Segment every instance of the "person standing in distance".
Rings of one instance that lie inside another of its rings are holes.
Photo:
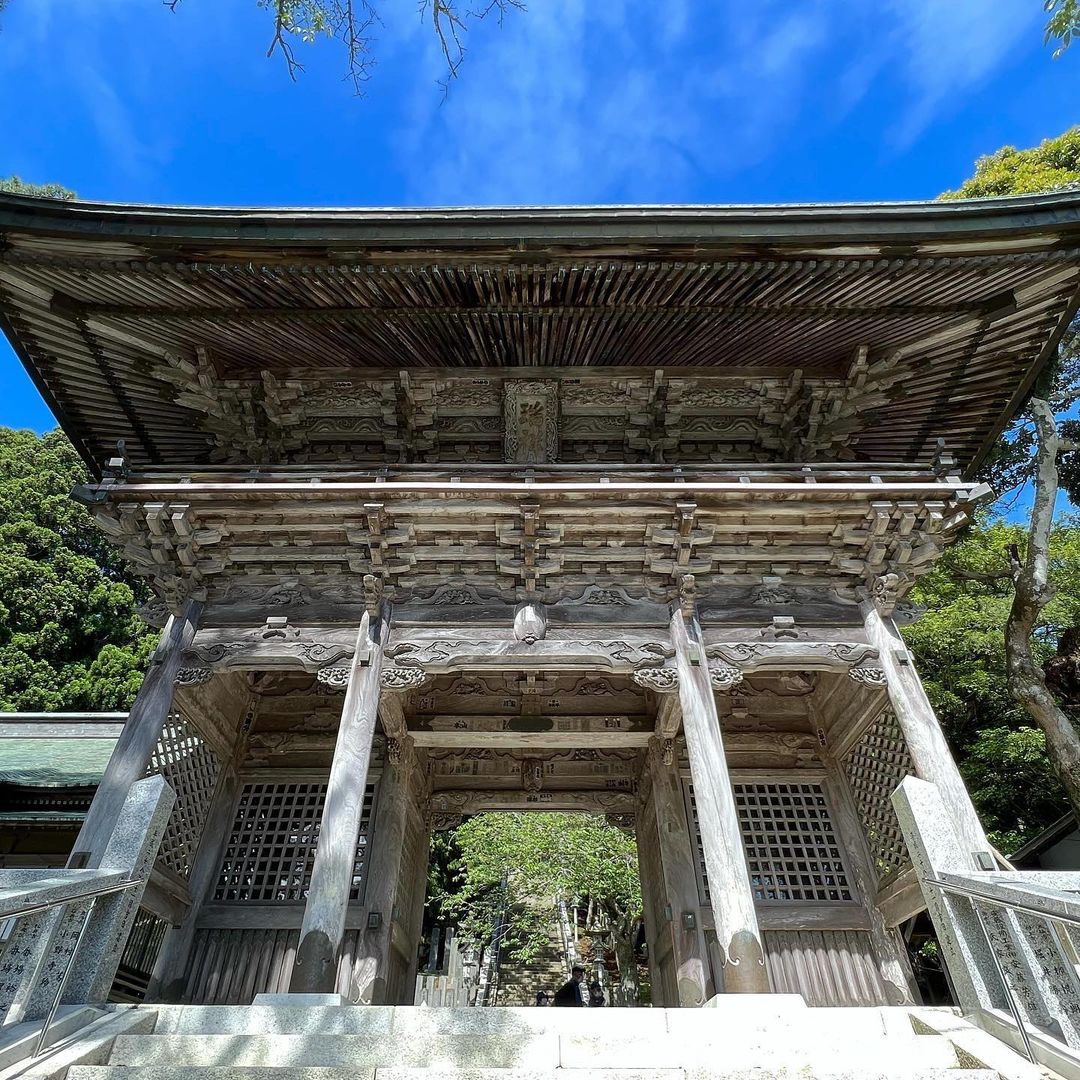
[[[584,968],[575,965],[572,969],[571,979],[556,991],[553,1004],[558,1007],[582,1007],[584,1004],[582,996],[582,987],[585,977]]]

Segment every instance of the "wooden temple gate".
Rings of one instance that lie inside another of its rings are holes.
[[[392,212],[214,211],[99,207],[0,197],[0,305],[9,337],[95,474],[76,494],[159,598],[146,615],[164,636],[72,853],[72,865],[95,867],[131,784],[150,771],[165,774],[178,798],[143,905],[145,940],[163,939],[148,992],[155,999],[245,1003],[262,991],[339,992],[361,1002],[407,1001],[412,995],[430,834],[480,810],[546,808],[614,814],[637,834],[655,1003],[698,1006],[716,992],[797,991],[819,1004],[911,1001],[913,980],[896,926],[924,906],[888,796],[908,774],[935,783],[966,853],[988,846],[897,626],[914,614],[905,597],[990,492],[970,477],[1046,361],[1077,304],[1080,197],[1064,195],[980,206]]]

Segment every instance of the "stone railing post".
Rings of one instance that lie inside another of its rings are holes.
[[[904,779],[892,795],[892,802],[934,926],[958,1004],[965,1013],[1006,1006],[1006,1000],[990,948],[976,915],[968,901],[943,892],[927,882],[943,873],[967,871],[972,865],[973,853],[965,850],[935,784],[910,776]]]
[[[138,885],[99,897],[92,905],[86,901],[20,918],[0,962],[0,994],[7,1007],[4,1025],[45,1018],[71,964],[61,1001],[70,1004],[97,1004],[105,1001],[110,990],[175,801],[175,793],[162,776],[156,775],[138,781],[130,787],[96,873],[92,871],[42,871],[42,875],[64,880],[66,876],[110,877],[119,873]],[[81,945],[72,960],[72,954],[81,935]]]

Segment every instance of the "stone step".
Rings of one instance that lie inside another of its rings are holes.
[[[298,1008],[286,1006],[158,1006],[157,1034],[298,1034],[317,1031],[332,1035],[396,1035],[402,1037],[424,1037],[428,1035],[487,1035],[601,1030],[612,1035],[645,1033],[661,1037],[668,1031],[668,1011],[659,1009],[611,1010],[512,1008],[427,1008],[386,1006]],[[716,1024],[716,1014],[710,1013],[705,1025]]]
[[[811,1025],[773,1026],[759,1030],[697,1031],[693,1037],[679,1037],[659,1029],[653,1035],[597,1032],[587,1026],[572,1030],[538,1032],[524,1028],[513,1034],[466,1033],[448,1034],[438,1026],[438,1010],[432,1010],[435,1031],[407,1035],[394,1031],[365,1035],[332,1033],[317,1025],[305,1033],[129,1035],[118,1037],[108,1064],[130,1066],[158,1065],[419,1068],[439,1066],[455,1071],[480,1067],[585,1070],[600,1067],[621,1070],[687,1070],[701,1076],[720,1070],[751,1070],[764,1067],[852,1070],[880,1067],[880,1063],[902,1060],[904,1071],[956,1068],[958,1061],[952,1042],[941,1036],[886,1037],[880,1030],[871,1038],[861,1037],[857,1030],[842,1038],[838,1032],[820,1031]]]
[[[149,1065],[315,1067],[351,1068],[440,1066],[452,1069],[483,1067],[552,1070],[559,1064],[559,1038],[556,1034],[462,1035],[429,1034],[421,1039],[395,1038],[384,1035],[337,1034],[330,1038],[325,1030],[316,1027],[307,1034],[178,1035],[122,1036],[116,1039],[108,1064],[131,1067]]]
[[[450,1069],[438,1065],[422,1068],[306,1067],[240,1066],[223,1064],[217,1066],[157,1065],[127,1066],[75,1065],[68,1069],[67,1080],[1000,1080],[1000,1073],[990,1069],[926,1069],[882,1071],[871,1067],[847,1071],[761,1068],[731,1070],[721,1068],[698,1074],[675,1070],[623,1070],[598,1068],[545,1070],[478,1068]]]
[[[154,1064],[156,1065],[130,1066],[103,1065],[95,1066],[75,1066],[68,1069],[67,1080],[227,1080],[340,1080],[374,1080],[376,1072],[375,1068],[337,1067],[290,1067],[286,1070],[273,1066],[247,1066],[221,1065],[203,1066]],[[546,1080],[550,1074],[544,1074]]]
[[[815,1032],[812,1028],[803,1027],[750,1032],[732,1031],[699,1038],[667,1038],[627,1037],[614,1039],[600,1035],[565,1033],[559,1037],[561,1066],[568,1069],[588,1068],[601,1063],[609,1069],[651,1069],[681,1067],[702,1077],[713,1072],[767,1067],[845,1070],[881,1067],[882,1062],[902,1060],[902,1071],[956,1068],[958,1063],[955,1049],[947,1039],[928,1037],[894,1040],[839,1037],[835,1034]]]

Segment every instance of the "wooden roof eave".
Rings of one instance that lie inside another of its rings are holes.
[[[984,241],[1003,240],[1007,249],[1053,246],[1065,233],[1080,234],[1080,191],[1031,196],[938,202],[713,206],[667,206],[367,209],[204,208],[59,201],[7,194],[0,195],[0,237],[29,232],[52,246],[65,240],[90,241],[99,256],[113,240],[119,259],[191,244],[235,244],[266,252],[276,246],[305,247],[321,252],[369,255],[369,249],[422,250],[426,259],[437,248],[475,253],[484,248],[510,255],[545,249],[555,254],[589,251],[624,255],[681,249],[698,257],[711,248],[761,251],[773,246],[812,256],[830,246],[833,255],[879,253],[883,250],[913,251],[922,244],[926,254],[950,255],[978,249]]]

